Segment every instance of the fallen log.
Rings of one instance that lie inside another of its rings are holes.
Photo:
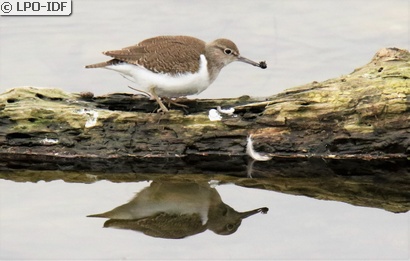
[[[154,158],[168,159],[192,156],[244,156],[247,136],[252,134],[255,149],[275,157],[361,158],[366,159],[391,158],[407,158],[410,151],[410,55],[408,51],[395,48],[389,48],[378,51],[371,62],[347,75],[321,82],[316,82],[290,89],[262,100],[245,97],[234,99],[196,100],[180,99],[178,103],[188,105],[187,109],[178,107],[166,114],[154,113],[157,104],[144,97],[127,94],[112,94],[96,97],[89,93],[71,94],[58,89],[26,87],[12,89],[0,95],[0,154],[3,159],[13,159],[47,161],[56,161],[68,159],[137,158],[141,159]],[[226,114],[216,111],[218,107],[234,110],[233,114]],[[216,115],[217,120],[210,118],[210,113]]]
[[[151,173],[174,174],[211,174],[224,182],[233,182],[239,185],[272,190],[324,199],[338,200],[357,205],[377,207],[396,212],[407,212],[410,208],[410,165],[410,55],[408,51],[395,48],[386,48],[376,53],[371,62],[347,75],[321,82],[314,82],[262,99],[257,99],[246,96],[232,99],[198,100],[181,99],[177,101],[189,108],[171,106],[171,112],[164,114],[154,112],[157,108],[156,103],[142,96],[118,93],[95,97],[92,93],[67,93],[59,89],[26,87],[14,88],[0,95],[0,178],[18,181],[32,181],[62,179],[67,180],[76,179],[80,182],[89,182],[90,172],[102,179],[118,181],[136,180]],[[246,155],[247,138],[251,134],[255,151],[273,159],[256,163]],[[140,173],[138,177],[129,173]]]

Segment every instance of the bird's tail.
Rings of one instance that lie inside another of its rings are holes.
[[[113,59],[105,62],[104,62],[88,65],[85,66],[85,68],[102,68],[110,65],[114,65],[123,62],[117,59]]]
[[[105,67],[107,64],[107,62],[102,62],[100,63],[93,64],[89,65],[86,65],[85,68],[98,68]]]

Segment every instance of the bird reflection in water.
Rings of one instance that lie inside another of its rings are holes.
[[[187,182],[153,181],[150,186],[145,188],[141,191],[129,202],[104,213],[90,215],[87,217],[95,217],[110,218],[104,223],[104,227],[109,227],[134,230],[142,232],[147,235],[154,237],[169,238],[177,239],[201,233],[208,229],[220,235],[229,235],[235,232],[241,224],[242,220],[257,213],[268,213],[268,208],[264,207],[244,212],[238,212],[223,202],[217,190],[207,183]]]

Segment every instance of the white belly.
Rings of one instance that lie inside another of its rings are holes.
[[[126,78],[136,83],[135,88],[149,93],[151,87],[155,86],[155,90],[158,96],[169,97],[177,97],[198,94],[205,90],[210,84],[209,76],[207,68],[207,61],[204,55],[200,55],[200,67],[198,73],[188,73],[171,76],[171,75],[163,73],[155,73],[141,66],[125,63],[107,66],[105,68],[119,72]]]

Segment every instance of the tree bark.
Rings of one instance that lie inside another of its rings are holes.
[[[274,157],[362,158],[367,159],[390,158],[407,158],[410,151],[410,84],[409,51],[391,48],[380,50],[368,64],[355,70],[350,74],[322,82],[315,82],[288,90],[262,100],[256,100],[249,97],[242,97],[235,99],[197,100],[180,99],[179,103],[187,105],[188,109],[177,107],[166,114],[154,113],[157,105],[144,97],[127,94],[116,94],[94,97],[90,93],[70,94],[57,89],[42,89],[30,87],[15,88],[0,95],[0,154],[4,160],[15,159],[45,161],[56,161],[68,159],[91,160],[105,158],[173,159],[182,157],[212,155],[233,157],[244,156],[247,136],[252,134],[255,149]],[[218,107],[236,109],[233,115],[221,114],[221,121],[210,121],[209,111]]]
[[[23,180],[44,179],[44,172],[40,172],[38,177],[27,170],[63,170],[65,179],[75,171],[99,173],[117,173],[119,180],[125,181],[130,177],[119,173],[205,174],[224,174],[228,182],[232,182],[232,176],[237,177],[234,182],[240,185],[267,189],[328,199],[336,199],[359,205],[380,207],[394,212],[404,212],[410,209],[410,169],[409,165],[410,139],[410,52],[395,48],[385,48],[377,52],[371,62],[347,75],[321,82],[314,82],[262,99],[255,99],[246,96],[232,99],[198,100],[179,99],[178,103],[189,106],[185,108],[172,105],[169,114],[153,113],[157,108],[157,104],[142,96],[127,94],[112,94],[96,97],[89,93],[73,94],[57,89],[28,87],[14,88],[0,95],[0,178],[18,180],[20,175],[24,176]],[[245,154],[248,135],[252,135],[254,150],[274,158],[269,161],[256,163]],[[211,121],[209,116],[211,109],[214,113],[219,106],[226,110],[234,108],[234,114],[217,113],[221,120]],[[60,177],[57,171],[52,173],[56,178]],[[251,176],[260,179],[242,178]],[[88,179],[86,174],[81,180]]]

